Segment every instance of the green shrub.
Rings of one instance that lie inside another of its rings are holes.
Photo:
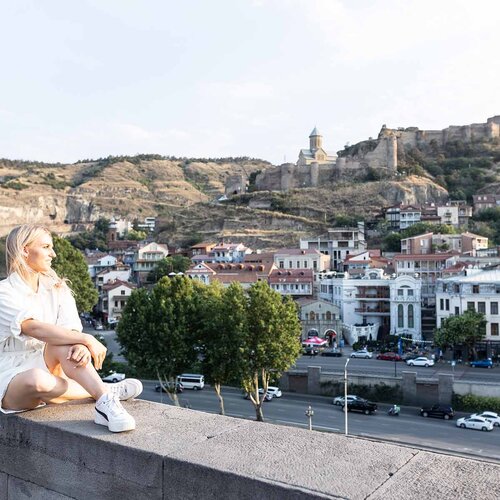
[[[401,402],[403,398],[402,394],[402,390],[400,386],[390,386],[382,382],[373,385],[355,384],[348,383],[348,394],[355,394],[359,396],[375,402],[383,402],[390,403]],[[344,384],[339,381],[327,381],[321,383],[322,394],[329,396],[336,396],[344,394]]]
[[[452,405],[455,410],[475,412],[487,411],[500,412],[500,398],[494,397],[477,396],[471,394],[463,395],[453,394],[452,401]]]
[[[29,186],[19,181],[13,180],[5,183],[1,185],[1,187],[6,189],[23,190],[28,188]]]

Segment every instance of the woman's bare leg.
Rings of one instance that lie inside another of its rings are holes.
[[[91,397],[96,400],[109,391],[99,376],[93,365],[89,363],[85,366],[81,366],[77,367],[77,363],[67,359],[67,356],[70,346],[62,346],[46,345],[44,356],[46,364],[50,372],[55,376],[66,381],[66,391],[60,397],[65,400],[82,399]],[[61,401],[51,401],[55,403]]]

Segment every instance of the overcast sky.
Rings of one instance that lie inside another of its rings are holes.
[[[253,156],[273,162],[296,161],[299,149],[308,146],[308,134],[317,125],[327,150],[334,151],[377,134],[384,123],[389,127],[417,126],[422,129],[440,129],[453,125],[485,122],[487,118],[500,113],[500,0],[143,0],[0,0],[0,43],[2,71],[0,81],[0,157],[58,162],[68,162],[111,155],[146,153],[193,157]]]

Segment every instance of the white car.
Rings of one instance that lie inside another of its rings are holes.
[[[477,416],[475,417],[465,417],[458,419],[456,423],[457,427],[463,428],[467,428],[485,431],[493,431],[493,423],[487,419]]]
[[[370,352],[364,349],[361,349],[363,350],[353,351],[350,357],[353,358],[360,358],[369,359],[373,357],[373,356],[372,352]]]
[[[279,398],[282,397],[282,392],[279,388],[279,387],[272,386],[268,386],[267,394],[269,394],[273,397],[275,398]],[[259,388],[259,394],[262,395],[263,393],[263,388]]]
[[[333,404],[339,406],[343,406],[344,404],[344,396],[338,396],[333,399]],[[347,395],[347,400],[349,404],[350,402],[362,399],[358,396],[354,395]]]
[[[123,373],[112,372],[114,373],[109,374],[101,379],[105,382],[110,382],[115,383],[125,379],[126,377],[127,376]]]
[[[472,414],[469,418],[481,417],[486,419],[492,422],[495,427],[499,427],[500,425],[500,415],[497,413],[489,411],[485,411],[479,414]]]
[[[426,367],[433,366],[435,361],[426,357],[416,357],[418,358],[411,359],[407,361],[407,365],[412,366],[422,366]]]

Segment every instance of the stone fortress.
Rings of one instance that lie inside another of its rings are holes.
[[[309,137],[309,148],[300,150],[298,161],[294,164],[288,163],[266,169],[258,174],[255,179],[255,188],[260,191],[287,191],[291,189],[310,187],[319,187],[343,180],[364,178],[371,171],[375,172],[379,178],[390,178],[396,176],[398,165],[405,152],[405,148],[424,148],[433,146],[442,147],[453,141],[470,142],[476,140],[488,140],[500,137],[500,114],[483,123],[460,126],[450,126],[442,130],[420,130],[416,127],[391,129],[383,125],[376,139],[370,139],[346,148],[337,155],[327,151],[323,147],[321,135],[315,127]],[[226,196],[245,193],[248,180],[245,176],[229,176],[226,181]]]

